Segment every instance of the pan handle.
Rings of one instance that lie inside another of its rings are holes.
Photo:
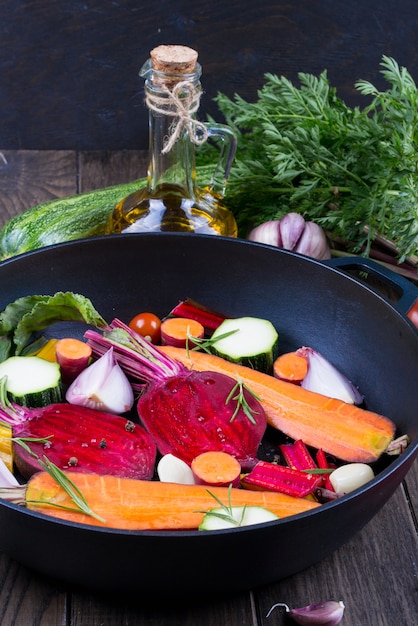
[[[363,271],[378,278],[385,284],[394,289],[399,295],[399,299],[393,303],[396,309],[410,319],[413,324],[418,328],[418,288],[410,281],[404,277],[392,271],[381,264],[368,258],[356,256],[351,256],[347,257],[337,257],[323,262],[338,269]]]

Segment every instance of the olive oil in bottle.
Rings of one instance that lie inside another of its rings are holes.
[[[141,74],[145,79],[146,100],[149,110],[149,161],[147,186],[131,194],[116,205],[107,223],[107,233],[156,232],[170,231],[237,237],[237,227],[234,216],[223,204],[223,194],[228,174],[236,150],[236,141],[231,129],[222,125],[204,124],[196,120],[195,114],[199,106],[201,91],[200,79],[201,69],[197,61],[197,53],[192,49],[182,46],[160,46],[151,51],[151,57],[142,68]],[[203,143],[209,137],[216,137],[222,140],[222,151],[211,182],[207,187],[199,188],[196,184],[195,155],[194,146]]]

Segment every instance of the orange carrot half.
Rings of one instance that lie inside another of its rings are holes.
[[[56,355],[56,359],[61,369],[61,374],[62,378],[65,383],[71,383],[88,365],[92,352],[91,347],[85,342],[71,337],[58,340],[55,346]]]
[[[344,461],[369,463],[377,460],[387,448],[395,433],[395,425],[390,419],[381,415],[329,397],[306,390],[300,387],[244,366],[240,366],[204,352],[188,351],[167,346],[162,348],[164,352],[192,369],[201,370],[218,371],[240,380],[247,385],[261,400],[269,424],[295,440],[302,439],[305,444],[324,451]]]
[[[59,484],[46,472],[38,472],[31,478],[26,487],[26,507],[32,510],[65,520],[114,528],[134,530],[196,529],[203,520],[204,512],[216,507],[216,501],[209,491],[222,502],[228,505],[230,496],[232,506],[261,506],[273,512],[281,518],[310,510],[320,505],[312,501],[272,492],[253,492],[242,489],[233,489],[229,492],[227,487],[208,487],[197,485],[182,485],[152,481],[147,481],[84,473],[71,473],[71,481],[75,483],[94,513],[105,520],[104,523],[84,513],[66,510],[52,504],[73,507],[76,506]],[[38,503],[50,501],[51,505]]]

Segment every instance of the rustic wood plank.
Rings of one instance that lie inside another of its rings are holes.
[[[76,153],[71,151],[6,151],[1,152],[0,159],[0,225],[2,225],[11,217],[26,209],[55,198],[73,194],[77,192],[77,180],[76,175],[77,169]]]
[[[148,163],[148,151],[144,150],[122,150],[120,151],[88,151],[79,153],[79,191],[84,192],[103,187],[129,182],[146,176]]]
[[[34,576],[32,571],[20,565],[5,555],[0,555],[0,623],[5,626],[66,626],[66,615],[67,611],[65,590],[58,588],[51,582],[39,576]]]
[[[415,461],[411,469],[408,473],[404,482],[405,483],[406,491],[407,498],[410,506],[411,511],[411,515],[416,528],[416,532],[418,533],[418,460]]]
[[[141,597],[141,590],[138,589],[137,597],[132,600],[83,594],[75,594],[72,599],[70,620],[71,626],[100,626],[104,624],[108,626],[236,626],[257,626],[257,620],[252,606],[250,594],[240,594],[226,598],[210,597],[204,600],[189,598],[177,601],[159,596],[151,600]],[[175,564],[173,564],[173,574],[175,577]],[[184,584],[187,593],[187,579]],[[196,571],[190,575],[199,575]]]
[[[318,564],[297,575],[265,589],[256,596],[259,606],[260,624],[267,626],[283,626],[288,623],[284,614],[277,608],[269,620],[265,617],[271,607],[278,602],[284,602],[293,607],[303,606],[313,602],[331,599],[344,601],[346,608],[343,626],[409,626],[415,622],[418,614],[418,601],[415,582],[418,551],[418,542],[402,486],[401,485],[385,506],[351,541]]]

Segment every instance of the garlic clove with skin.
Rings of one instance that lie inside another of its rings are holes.
[[[277,603],[270,609],[266,616],[269,617],[273,610],[278,607],[283,607],[289,615],[297,624],[309,626],[309,625],[326,626],[337,626],[341,621],[343,617],[345,606],[342,601],[327,601],[314,603],[301,608],[291,609],[284,603]]]
[[[315,624],[319,626],[336,626],[341,622],[345,607],[343,603],[344,602],[329,601],[316,603],[297,609],[293,609],[290,611],[290,615],[296,623],[303,625],[308,625]]]
[[[248,240],[260,243],[271,245],[278,247],[283,247],[279,225],[281,220],[271,220],[261,224],[253,229],[248,236]]]
[[[279,227],[282,246],[286,249],[294,251],[306,228],[306,223],[302,215],[293,212],[285,215],[280,221]]]
[[[330,251],[325,233],[319,225],[313,222],[306,222],[304,230],[294,250],[296,252],[313,257],[319,260],[331,259]]]

